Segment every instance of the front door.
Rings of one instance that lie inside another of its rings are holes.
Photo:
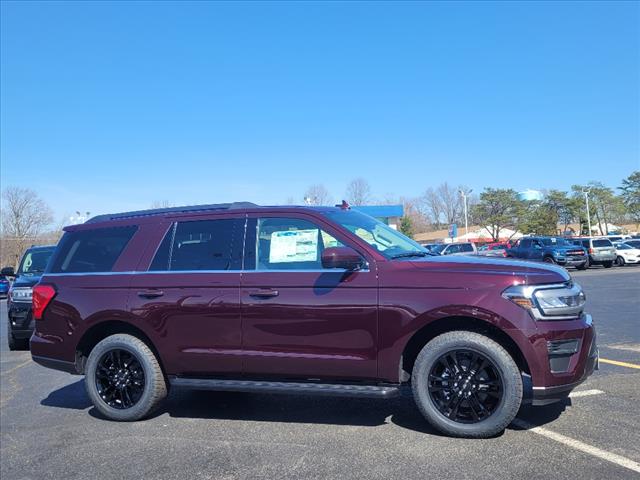
[[[166,371],[175,374],[209,374],[240,373],[242,367],[241,352],[241,328],[239,290],[245,217],[229,217],[201,220],[181,220],[166,226],[166,233],[146,272],[133,275],[129,298],[129,309],[138,321],[144,324],[145,330],[153,333],[153,341],[162,353]]]
[[[321,261],[322,249],[331,246],[348,245],[348,238],[328,225],[306,215],[293,214],[285,216],[250,216],[247,225],[244,265],[241,283],[241,293],[243,336],[243,370],[246,376],[268,376],[278,378],[377,378],[377,278],[374,261],[363,255],[370,265],[361,271],[350,272],[340,269],[323,269]]]

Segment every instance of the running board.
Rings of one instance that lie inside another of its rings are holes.
[[[329,384],[294,382],[258,381],[217,379],[202,379],[194,378],[172,377],[169,384],[173,387],[201,390],[228,391],[268,393],[299,394],[327,396],[343,396],[361,398],[389,398],[401,394],[398,386],[384,386],[352,384]]]

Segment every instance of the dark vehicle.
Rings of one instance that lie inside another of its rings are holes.
[[[563,399],[597,366],[598,354],[592,317],[584,312],[585,295],[564,269],[551,265],[473,257],[431,256],[417,243],[371,217],[343,205],[339,207],[260,207],[246,202],[104,215],[67,229],[39,284],[33,290],[33,304],[36,327],[30,342],[33,360],[45,366],[85,376],[86,389],[97,410],[109,419],[129,421],[147,417],[172,388],[388,398],[399,394],[402,384],[410,385],[419,409],[432,425],[448,435],[478,438],[494,435],[511,423],[522,403],[545,404]]]
[[[8,344],[10,350],[27,350],[29,346],[29,340],[34,328],[32,313],[32,287],[39,282],[49,259],[56,246],[34,246],[26,250],[19,264],[18,270],[15,274],[12,267],[2,269],[2,274],[7,276],[16,277],[9,290],[7,303],[8,319]]]
[[[568,267],[571,266],[581,270],[586,269],[588,265],[586,251],[565,239],[560,237],[523,237],[516,242],[513,247],[507,250],[507,256],[526,260],[539,261],[560,265]]]
[[[8,278],[4,275],[0,275],[0,298],[6,298],[10,287],[10,283]]]
[[[588,261],[587,266],[596,265],[601,265],[607,268],[611,268],[616,260],[617,259],[616,250],[612,242],[607,238],[579,238],[577,239],[573,239],[573,243],[581,246],[587,250],[588,254]]]

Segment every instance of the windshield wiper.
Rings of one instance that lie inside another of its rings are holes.
[[[401,253],[391,256],[391,259],[403,258],[408,257],[415,257],[413,256],[423,257],[429,255],[427,252],[415,251],[417,252],[407,252]]]

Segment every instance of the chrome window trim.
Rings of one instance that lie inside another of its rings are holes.
[[[152,275],[159,274],[196,274],[219,273],[237,274],[246,273],[336,273],[344,273],[348,272],[359,273],[370,273],[370,269],[348,271],[348,269],[311,269],[307,270],[301,269],[292,270],[286,269],[271,270],[267,269],[253,270],[193,270],[139,271],[103,272],[81,272],[44,274],[44,277],[75,276],[97,276],[120,275],[137,275],[148,274]]]

